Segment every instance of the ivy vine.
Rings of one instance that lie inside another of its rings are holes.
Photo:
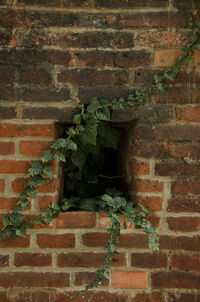
[[[154,74],[154,81],[150,87],[144,87],[135,91],[126,98],[122,97],[109,101],[103,98],[99,99],[94,96],[87,105],[80,105],[80,112],[74,116],[72,126],[67,128],[65,135],[54,142],[50,149],[45,151],[40,161],[34,161],[31,168],[28,170],[29,182],[24,185],[24,192],[20,194],[18,202],[10,214],[3,216],[2,221],[3,226],[0,230],[0,238],[4,239],[7,238],[25,237],[27,229],[33,228],[35,224],[49,223],[58,216],[60,212],[79,210],[100,212],[105,211],[110,219],[110,226],[107,230],[110,236],[107,246],[103,248],[106,252],[105,258],[105,264],[97,271],[96,278],[93,283],[87,285],[84,290],[79,292],[78,295],[84,295],[86,290],[93,289],[102,283],[103,278],[109,279],[109,271],[111,264],[115,261],[115,256],[118,252],[117,245],[118,239],[120,235],[121,226],[120,222],[122,216],[126,218],[123,227],[127,228],[127,220],[136,228],[143,229],[146,234],[148,234],[149,242],[155,252],[159,250],[158,242],[159,238],[155,229],[146,218],[149,212],[147,208],[140,204],[136,205],[131,201],[126,198],[126,194],[118,190],[115,186],[114,179],[119,176],[111,175],[109,171],[105,172],[105,166],[109,152],[117,148],[119,136],[119,131],[112,127],[111,118],[112,111],[119,110],[126,111],[129,107],[133,107],[143,103],[149,94],[150,96],[157,89],[162,92],[166,91],[184,65],[193,62],[194,56],[194,50],[200,51],[200,21],[196,20],[194,33],[189,35],[190,45],[182,49],[184,55],[177,59],[173,66],[164,68],[163,74]],[[40,214],[37,218],[30,218],[20,212],[29,207],[31,200],[37,197],[38,187],[53,179],[53,168],[51,162],[54,160],[63,163],[66,182],[65,189],[66,196],[62,198],[59,204],[51,203],[48,207],[44,214]],[[72,294],[71,298],[72,300],[76,297]]]

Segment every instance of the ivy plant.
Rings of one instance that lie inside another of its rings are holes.
[[[149,212],[147,208],[140,204],[134,204],[133,201],[128,200],[125,193],[118,190],[115,185],[115,179],[117,176],[104,169],[109,159],[109,153],[117,148],[119,137],[119,131],[112,126],[111,117],[112,112],[116,110],[126,111],[129,107],[133,107],[143,103],[149,94],[150,95],[157,89],[162,92],[166,91],[171,83],[184,66],[192,62],[194,58],[194,50],[200,51],[200,21],[196,21],[196,27],[195,32],[189,35],[190,45],[182,49],[184,55],[177,59],[173,66],[164,68],[163,74],[155,74],[153,84],[149,87],[144,87],[135,91],[126,98],[122,97],[109,101],[106,99],[93,97],[87,105],[80,104],[80,112],[73,117],[73,125],[67,128],[65,135],[54,142],[50,149],[45,151],[40,161],[34,161],[31,168],[28,170],[29,180],[24,186],[24,192],[20,194],[18,202],[11,213],[2,217],[2,222],[3,226],[0,230],[0,238],[4,239],[8,238],[25,237],[27,229],[33,228],[35,224],[49,223],[58,216],[60,212],[80,210],[86,211],[105,212],[110,219],[110,225],[107,231],[110,236],[107,245],[103,248],[106,252],[105,259],[105,263],[101,268],[97,270],[96,277],[93,283],[87,285],[85,290],[79,292],[78,295],[84,295],[86,290],[93,289],[102,283],[103,278],[109,279],[109,270],[118,252],[117,245],[118,239],[120,235],[122,216],[124,221],[123,227],[127,229],[127,222],[130,222],[134,228],[140,228],[148,235],[149,241],[154,251],[159,251],[158,242],[159,238],[154,227],[151,224],[146,217]],[[50,203],[44,214],[40,214],[37,218],[30,218],[25,216],[22,211],[29,207],[30,201],[37,197],[38,187],[53,179],[53,169],[51,164],[53,160],[63,163],[65,176],[65,197],[61,199],[60,204]],[[72,294],[71,298],[72,300],[76,297]]]

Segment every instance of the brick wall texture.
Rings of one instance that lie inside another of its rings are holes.
[[[0,212],[1,216],[13,208],[27,178],[27,172],[32,160],[37,160],[58,135],[58,123],[69,123],[80,102],[87,103],[91,96],[104,97],[110,99],[121,96],[126,96],[136,88],[151,84],[153,73],[171,64],[181,53],[181,48],[189,42],[187,36],[193,25],[192,14],[200,8],[200,0],[16,0],[0,0]],[[113,114],[113,120],[126,120],[131,118],[136,119],[129,159],[130,180],[129,189],[134,199],[150,208],[151,212],[149,218],[157,228],[160,235],[160,253],[153,253],[149,248],[146,237],[141,231],[123,230],[120,238],[118,262],[113,265],[110,274],[110,281],[104,281],[94,295],[88,293],[84,298],[78,297],[75,301],[108,302],[200,302],[200,161],[200,92],[199,83],[200,77],[199,60],[200,56],[196,53],[194,66],[182,71],[176,78],[168,91],[164,94],[156,92],[142,105],[124,114]],[[97,217],[94,213],[64,213],[49,226],[38,226],[35,230],[30,230],[26,238],[0,240],[0,302],[68,302],[70,294],[81,289],[94,278],[94,272],[103,262],[104,251],[102,247],[106,244],[108,220],[104,214]],[[31,207],[25,211],[25,215],[35,215],[40,211],[44,211],[49,202],[57,201],[59,193],[59,168],[55,164],[53,181],[40,187],[38,199],[33,201]]]

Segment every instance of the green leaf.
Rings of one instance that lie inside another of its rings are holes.
[[[100,135],[101,139],[100,141],[102,145],[108,148],[110,148],[117,149],[118,139],[119,134],[117,130],[115,128],[111,128],[109,123],[105,122],[101,122],[98,127],[98,134]]]
[[[53,155],[50,150],[46,150],[43,154],[43,156],[41,158],[42,161],[49,161],[53,160]]]
[[[5,227],[12,224],[10,220],[10,217],[8,216],[3,216],[2,219],[2,223],[4,227],[5,225]]]
[[[26,229],[24,228],[20,229],[17,229],[16,231],[16,235],[20,237],[26,237]]]
[[[64,148],[70,150],[77,150],[77,146],[72,140],[64,139],[66,138],[61,138],[59,139],[54,143],[52,147],[57,150],[57,149]]]
[[[33,176],[37,175],[42,174],[43,170],[43,167],[41,163],[39,162],[33,162],[32,164],[32,168],[31,168],[28,170],[30,175]]]
[[[176,76],[176,73],[174,72],[170,72],[172,73],[165,73],[164,77],[165,75],[165,79],[166,78],[172,81],[173,81]]]
[[[191,51],[190,47],[185,47],[181,49],[184,53],[186,55]]]
[[[84,131],[83,130],[81,138],[84,145],[90,144],[92,145],[96,145],[97,128],[97,121],[95,120],[87,120],[86,123]]]
[[[85,163],[87,158],[87,152],[85,148],[83,148],[79,147],[77,151],[72,151],[71,154],[71,159],[74,165],[80,169],[78,170],[81,170]]]
[[[79,124],[80,124],[82,119],[82,115],[80,114],[76,114],[73,119],[73,122],[78,125]]]
[[[194,49],[198,51],[200,51],[200,44],[196,44],[193,46],[193,50]]]
[[[87,107],[87,112],[90,113],[95,113],[98,109],[102,108],[102,106],[99,101],[98,101],[96,97],[92,97],[94,98],[91,98],[90,103]]]
[[[18,225],[24,220],[24,216],[18,213],[12,213],[10,216],[10,220],[13,225]]]
[[[65,155],[63,154],[64,153],[59,150],[57,150],[54,155],[54,159],[58,161],[58,162],[62,161],[60,162],[66,162]]]
[[[190,34],[188,36],[191,42],[194,43],[196,40],[197,42],[198,36],[198,35],[194,33]]]
[[[156,73],[153,77],[156,83],[158,83],[162,81],[163,79],[164,78],[158,75]],[[137,93],[137,92],[136,91],[136,93]]]
[[[53,166],[51,165],[45,165],[43,171],[43,173],[47,175],[49,178],[53,178]]]
[[[58,204],[54,203],[51,203],[50,207],[54,210],[59,211],[60,213],[60,208]]]
[[[26,193],[27,191],[27,195],[31,198],[36,198],[37,194],[37,189],[33,188],[27,188]]]
[[[186,58],[185,56],[183,60],[185,64],[188,64],[194,60],[195,59],[191,56],[187,56]]]
[[[32,177],[31,176],[30,183],[31,185],[35,187],[39,186],[45,183],[47,181],[40,175],[36,175]]]
[[[161,92],[164,92],[166,90],[163,84],[161,83],[157,83],[156,86]]]

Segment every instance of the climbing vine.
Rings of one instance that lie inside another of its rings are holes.
[[[111,118],[112,111],[119,110],[126,111],[128,107],[133,107],[143,103],[149,94],[150,95],[157,89],[162,92],[166,91],[170,84],[181,70],[183,66],[193,62],[194,56],[194,50],[200,51],[200,21],[196,21],[195,32],[189,35],[190,45],[182,49],[184,55],[177,59],[173,66],[164,68],[164,73],[154,75],[154,81],[150,87],[140,88],[126,98],[122,97],[109,101],[105,99],[93,97],[88,105],[80,105],[80,112],[73,117],[73,125],[67,128],[64,136],[55,141],[49,150],[45,151],[40,161],[34,161],[31,168],[28,170],[29,182],[24,185],[24,192],[20,194],[18,202],[14,208],[13,212],[8,215],[3,216],[2,221],[3,226],[0,231],[0,238],[4,239],[7,238],[25,237],[27,229],[33,228],[35,224],[49,223],[58,216],[60,212],[79,210],[100,212],[105,211],[110,219],[110,226],[107,230],[110,236],[106,248],[105,263],[101,269],[97,270],[96,278],[93,283],[86,286],[85,290],[79,292],[79,295],[84,295],[86,290],[95,288],[102,282],[103,278],[109,279],[109,271],[111,264],[115,261],[115,256],[118,252],[117,245],[117,240],[120,236],[121,224],[121,218],[125,216],[125,221],[122,227],[127,228],[126,220],[131,223],[135,228],[143,229],[149,238],[149,242],[154,250],[158,252],[158,236],[155,229],[147,219],[148,209],[140,204],[136,205],[128,199],[126,194],[117,189],[115,183],[115,178],[120,177],[105,170],[106,163],[109,159],[108,155],[111,150],[117,149],[119,137],[119,131],[112,127]],[[44,214],[40,214],[37,218],[29,218],[21,213],[24,209],[28,208],[32,199],[36,198],[38,190],[37,188],[53,179],[53,168],[51,162],[54,160],[63,163],[65,176],[65,197],[61,199],[59,204],[51,203],[48,207]],[[74,299],[73,295],[70,299]]]

